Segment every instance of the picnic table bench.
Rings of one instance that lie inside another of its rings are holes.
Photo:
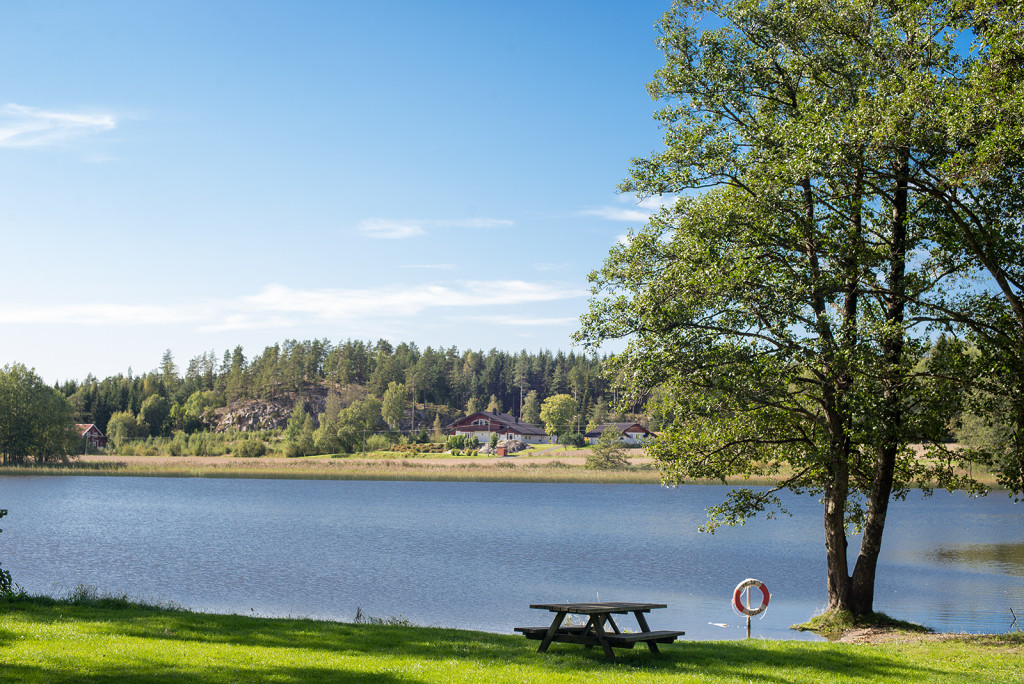
[[[548,627],[517,627],[513,629],[530,639],[542,640],[537,652],[544,653],[552,642],[573,643],[581,644],[589,648],[597,645],[601,646],[607,658],[614,660],[613,648],[632,648],[638,643],[646,643],[652,653],[659,653],[657,643],[673,643],[678,636],[682,636],[686,632],[671,630],[651,630],[644,615],[652,609],[666,608],[666,604],[615,602],[596,603],[531,604],[530,608],[548,610],[556,614]],[[633,613],[640,628],[639,632],[621,632],[612,615]],[[588,619],[585,625],[562,625],[569,614],[587,615]],[[611,628],[610,633],[604,629],[606,624]]]

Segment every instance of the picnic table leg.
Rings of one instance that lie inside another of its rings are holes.
[[[614,653],[611,646],[606,639],[603,624],[606,620],[611,621],[613,627],[615,623],[611,619],[611,614],[594,614],[591,619],[595,636],[602,647],[605,654],[608,660],[614,660]],[[617,625],[615,628],[617,634]]]
[[[548,648],[567,613],[566,611],[558,611],[538,649],[538,653],[544,653]]]
[[[645,618],[643,611],[634,611],[637,622],[642,632],[647,632],[651,631]],[[653,641],[647,641],[646,643],[653,654],[660,654],[657,644]]]

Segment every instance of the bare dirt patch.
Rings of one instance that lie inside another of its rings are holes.
[[[836,642],[841,643],[872,644],[893,644],[955,641],[960,642],[972,642],[994,647],[1009,646],[1013,652],[1021,652],[1023,640],[1016,635],[949,633],[910,632],[882,627],[866,627],[846,631]]]

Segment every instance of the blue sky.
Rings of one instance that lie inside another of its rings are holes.
[[[47,381],[153,370],[168,347],[181,367],[197,354],[243,345],[249,357],[284,339],[388,339],[438,347],[566,350],[586,303],[587,277],[619,237],[641,225],[650,209],[614,192],[632,157],[647,155],[661,144],[645,85],[661,62],[654,25],[669,2],[300,2],[59,2],[5,3],[0,34],[0,229],[4,258],[0,277],[0,362],[31,365]]]

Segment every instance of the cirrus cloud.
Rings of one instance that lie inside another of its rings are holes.
[[[0,147],[17,148],[28,148],[55,145],[73,138],[113,130],[118,122],[114,115],[107,113],[83,113],[52,111],[10,103],[0,108]]]
[[[403,239],[425,234],[428,229],[441,228],[482,229],[488,229],[514,226],[514,222],[506,219],[480,218],[444,220],[403,220],[376,218],[369,218],[359,223],[356,230],[370,237],[380,239]]]
[[[508,280],[504,281],[463,281],[446,284],[384,287],[380,289],[300,289],[278,284],[267,285],[258,292],[233,298],[200,300],[171,304],[147,304],[93,303],[86,307],[63,304],[0,306],[0,324],[17,325],[127,326],[186,325],[203,332],[255,329],[284,329],[302,326],[339,324],[369,326],[385,320],[405,319],[445,310],[480,309],[479,318],[494,324],[529,319],[529,305],[586,297],[588,293],[585,288],[573,285]],[[494,318],[495,307],[511,308],[525,307],[523,314],[508,314],[508,319]],[[543,322],[550,324],[564,323],[566,319],[552,318]],[[535,325],[543,320],[534,317]]]
[[[664,207],[672,205],[677,199],[671,196],[661,197],[656,196],[633,202],[631,206],[605,206],[581,210],[578,214],[586,216],[594,216],[608,220],[628,222],[645,222],[655,213]],[[630,202],[631,198],[627,196],[619,198],[621,205]]]

